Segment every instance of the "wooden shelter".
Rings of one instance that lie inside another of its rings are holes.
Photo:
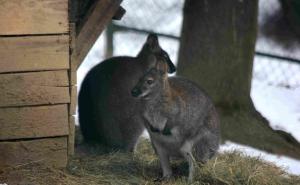
[[[76,69],[84,58],[105,27],[117,12],[117,18],[121,18],[125,11],[119,6],[122,0],[20,0],[0,0],[0,169],[38,162],[53,165],[57,167],[64,167],[67,163],[68,156],[74,153],[74,115],[77,101],[76,78]],[[88,4],[83,11],[80,7],[83,2]]]

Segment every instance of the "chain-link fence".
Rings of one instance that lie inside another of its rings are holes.
[[[160,43],[165,50],[169,53],[172,60],[177,63],[181,26],[183,18],[182,12],[184,0],[170,0],[166,1],[149,0],[147,1],[125,0],[122,5],[127,11],[127,12],[121,21],[115,21],[111,24],[98,42],[98,49],[86,59],[91,63],[93,57],[98,59],[90,64],[93,65],[106,57],[113,55],[133,55],[137,54],[142,45],[145,40],[147,34],[151,32],[157,33],[160,37]],[[276,31],[271,33],[267,28],[273,28],[274,31],[277,28],[267,23],[272,20],[275,24],[277,19],[273,15],[280,15],[280,4],[278,0],[260,0],[259,7],[259,15],[258,19],[259,25],[259,30],[256,48],[256,52],[253,70],[253,82],[257,81],[259,85],[272,85],[290,88],[295,88],[300,86],[300,42],[285,42],[282,45],[276,38]],[[281,40],[290,40],[286,38],[281,38]],[[279,41],[282,35],[279,32]]]
[[[254,63],[253,80],[257,80],[263,85],[270,85],[281,86],[289,88],[295,88],[300,86],[300,43],[297,36],[288,23],[283,11],[280,0],[259,0],[258,35],[256,45],[256,54]]]
[[[127,13],[121,22],[115,22],[109,27],[108,32],[114,34],[111,41],[113,44],[113,55],[132,55],[137,53],[147,34],[150,32],[158,33],[160,36],[160,41],[163,47],[169,52],[172,59],[176,64],[179,46],[179,41],[182,19],[183,0],[157,1],[142,1],[126,0],[123,5],[127,9]],[[264,31],[266,26],[270,26],[266,21],[274,21],[273,23],[276,24],[276,20],[272,20],[271,16],[276,13],[280,15],[280,3],[276,0],[261,0],[259,6],[259,26],[260,24],[256,48],[256,54],[254,62],[253,75],[253,80],[258,80],[260,84],[281,86],[289,88],[294,88],[300,86],[300,61],[296,59],[300,57],[300,44],[292,43],[293,46],[283,46],[272,38],[267,37]]]

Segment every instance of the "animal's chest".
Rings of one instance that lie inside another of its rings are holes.
[[[150,126],[151,126],[155,129],[159,130],[159,131],[163,130],[166,124],[167,120],[166,116],[159,110],[151,109],[150,109],[144,113],[143,116],[146,120]]]
[[[178,135],[174,129],[172,129],[170,135],[165,135],[161,133],[149,131],[150,136],[152,141],[155,146],[158,145],[163,148],[168,152],[170,156],[180,157],[180,149],[182,146],[182,138]]]

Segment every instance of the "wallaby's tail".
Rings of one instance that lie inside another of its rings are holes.
[[[78,106],[79,120],[81,132],[85,141],[88,142],[97,142],[97,141],[99,137],[99,132],[98,134],[97,129],[95,117],[92,108],[93,110],[93,104],[92,95],[90,91],[90,87],[88,75],[84,80],[82,84],[79,92],[78,101]]]

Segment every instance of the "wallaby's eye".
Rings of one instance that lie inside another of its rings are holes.
[[[155,80],[149,79],[146,81],[148,85],[151,85],[154,81]]]

